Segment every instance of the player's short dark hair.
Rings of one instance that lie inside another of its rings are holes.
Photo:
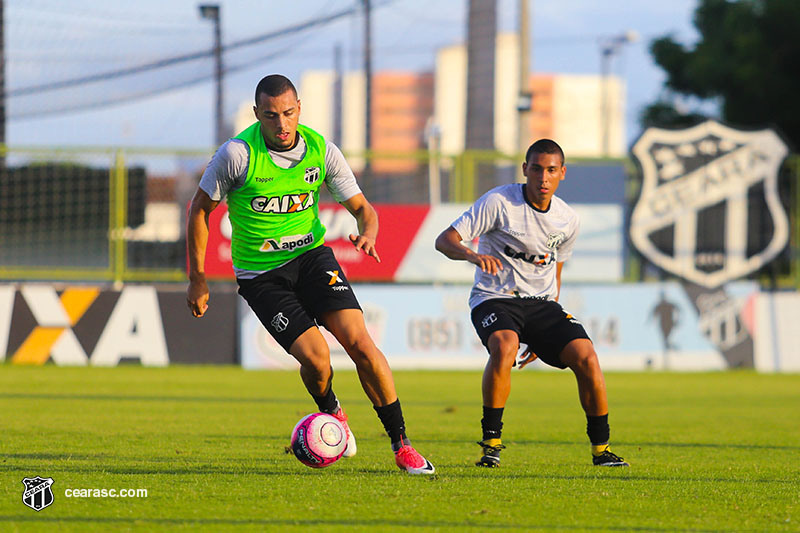
[[[556,154],[560,156],[561,160],[561,165],[563,166],[565,162],[565,158],[564,153],[560,146],[555,141],[548,139],[540,139],[532,144],[527,150],[525,159],[526,163],[529,161],[532,154]]]
[[[291,81],[285,76],[278,74],[271,74],[261,79],[258,84],[255,91],[255,101],[257,106],[259,95],[263,93],[271,97],[276,97],[281,95],[290,89],[297,98],[297,90]]]

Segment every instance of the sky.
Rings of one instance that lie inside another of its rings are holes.
[[[6,91],[12,94],[8,100],[7,144],[11,146],[51,145],[68,146],[129,146],[200,149],[214,148],[214,87],[210,78],[213,62],[204,58],[141,74],[21,95],[23,89],[153,63],[163,59],[209,50],[213,44],[212,23],[199,17],[198,2],[183,0],[140,0],[136,2],[80,0],[5,0]],[[668,34],[690,46],[698,36],[691,22],[697,0],[531,0],[531,67],[537,73],[600,74],[600,41],[632,30],[640,38],[624,46],[614,58],[610,70],[627,84],[626,135],[629,145],[641,132],[637,119],[642,108],[660,96],[665,75],[653,62],[648,49],[652,39]],[[256,84],[263,75],[279,72],[298,82],[303,70],[334,68],[334,47],[340,46],[347,71],[361,68],[363,18],[351,14],[324,26],[227,52],[224,63],[236,69],[225,78],[225,115],[231,120],[241,102],[250,101]],[[433,71],[436,49],[465,41],[467,0],[373,0],[373,70]],[[289,2],[246,0],[220,0],[223,45],[232,43],[354,8],[358,0],[300,0]],[[517,0],[498,0],[498,31],[517,31]],[[122,103],[78,112],[68,110],[77,105],[94,105],[108,97]],[[167,87],[197,78],[206,80],[193,85],[162,92]],[[136,100],[130,95],[160,93]]]

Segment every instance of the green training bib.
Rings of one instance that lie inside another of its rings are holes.
[[[306,152],[299,164],[289,169],[283,169],[274,163],[265,144],[260,128],[257,122],[234,137],[247,143],[249,147],[249,162],[246,179],[243,186],[229,193],[227,197],[230,221],[232,226],[232,258],[234,266],[240,269],[266,271],[279,267],[303,253],[323,244],[326,229],[319,219],[319,189],[325,179],[325,140],[320,134],[302,125],[298,125],[298,133],[306,143]]]

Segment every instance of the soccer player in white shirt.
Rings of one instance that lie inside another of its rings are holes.
[[[587,418],[587,433],[592,445],[593,464],[603,466],[628,466],[627,462],[609,450],[608,406],[604,379],[593,345],[582,325],[558,304],[563,264],[571,255],[579,227],[579,216],[562,200],[554,195],[566,172],[563,150],[553,140],[542,139],[529,146],[522,168],[527,183],[502,185],[489,191],[439,235],[436,241],[436,249],[451,259],[468,261],[476,265],[475,281],[469,300],[473,325],[490,355],[482,379],[483,410],[481,447],[483,454],[476,465],[488,467],[499,467],[503,410],[510,391],[511,374],[521,342],[528,346],[519,360],[520,369],[538,357],[547,364],[561,369],[570,368],[576,376],[580,401]],[[461,244],[479,237],[478,252]]]

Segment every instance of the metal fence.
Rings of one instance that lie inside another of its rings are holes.
[[[209,151],[90,148],[37,148],[6,148],[0,173],[0,278],[7,280],[155,281],[183,281],[185,259],[183,230],[185,206],[196,186],[197,169],[204,166],[210,155]]]
[[[121,148],[0,147],[0,280],[60,280],[120,282],[143,281],[183,281],[185,277],[185,209],[212,154],[212,150]],[[374,203],[419,204],[446,202],[471,202],[491,187],[520,180],[522,156],[486,151],[467,151],[457,156],[426,152],[381,152],[346,154],[366,196]],[[776,271],[762,273],[763,281],[800,288],[800,157],[794,156],[785,164],[790,179],[785,180],[792,227],[791,243]],[[630,206],[638,193],[638,179],[632,162],[625,160],[571,160],[567,172],[615,166],[623,176],[620,195],[615,201]],[[641,261],[628,246],[628,279],[645,279],[647,275]]]

